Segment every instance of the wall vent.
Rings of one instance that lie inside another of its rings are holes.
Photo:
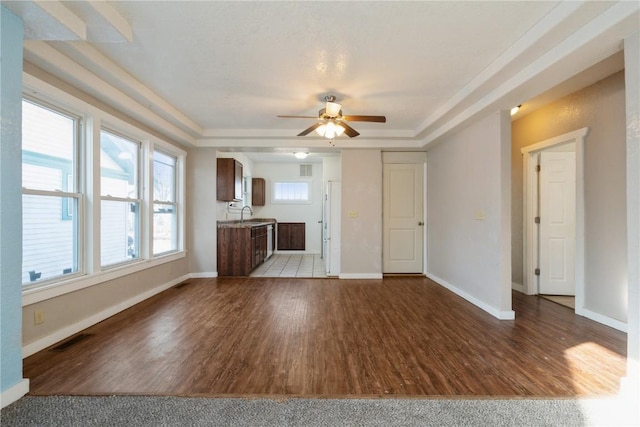
[[[312,175],[312,165],[310,164],[300,164],[300,177],[311,177]]]

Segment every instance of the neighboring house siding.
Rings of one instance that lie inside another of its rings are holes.
[[[29,272],[41,273],[40,280],[62,275],[64,269],[73,268],[73,261],[70,257],[73,252],[73,221],[63,220],[63,204],[68,200],[54,197],[23,195],[23,227],[25,231],[23,238],[23,265],[22,282],[27,284],[32,282]],[[62,170],[24,164],[22,173],[27,174],[32,178],[32,182],[37,181],[43,185],[62,182]]]
[[[31,282],[28,272],[33,270],[37,273],[42,273],[41,279],[49,278],[62,275],[64,269],[73,268],[73,262],[69,255],[73,253],[73,221],[61,221],[62,209],[60,199],[48,197],[41,197],[25,196],[23,200],[24,213],[23,218],[25,233],[23,240],[24,268],[22,280],[24,284]]]

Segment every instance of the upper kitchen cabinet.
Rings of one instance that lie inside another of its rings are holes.
[[[242,191],[243,169],[242,164],[233,158],[217,158],[217,200],[222,201],[228,201],[241,200],[243,196]]]
[[[252,178],[252,206],[265,206],[265,178]]]

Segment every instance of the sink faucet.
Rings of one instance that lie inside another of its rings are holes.
[[[253,213],[252,209],[248,204],[241,209],[241,215],[240,222],[243,223],[244,221],[243,215],[244,213],[244,209],[247,208],[248,208],[251,215],[253,215]]]

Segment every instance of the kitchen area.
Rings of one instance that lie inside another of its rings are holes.
[[[340,155],[312,155],[306,160],[296,159],[292,153],[277,155],[269,153],[236,153],[219,152],[216,162],[217,276],[288,277],[324,277],[338,275],[339,258],[335,249],[333,263],[329,264],[330,255],[330,224],[334,223],[334,241],[339,244],[339,218],[332,222],[327,207],[328,197],[324,191],[328,183],[323,177],[328,176],[334,179],[334,187],[340,183],[335,179],[340,170]],[[339,206],[339,200],[333,203]]]

